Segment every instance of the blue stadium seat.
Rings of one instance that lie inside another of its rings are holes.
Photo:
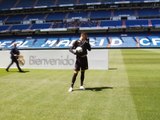
[[[26,17],[25,20],[35,19],[44,20],[46,15],[47,14],[29,14],[31,15],[27,15],[27,19]]]
[[[49,48],[55,48],[55,43],[57,43],[57,38],[51,37],[45,39],[47,40],[42,44],[39,45],[42,45],[38,47]]]
[[[149,25],[148,20],[127,20],[126,23],[126,27],[148,27]]]
[[[151,19],[152,25],[152,26],[156,27],[160,27],[160,19],[153,19],[152,21]]]
[[[136,41],[132,38],[134,37],[121,37],[123,43],[123,47],[135,47],[136,45]]]
[[[63,25],[64,29],[65,27],[68,28],[72,28],[70,27],[74,28],[79,26],[73,22],[66,22],[68,23],[64,23]]]
[[[81,22],[80,27],[97,27],[98,22],[96,21],[90,21],[86,22]]]
[[[4,21],[7,17],[8,16],[0,16],[0,21]]]
[[[27,30],[28,29],[30,25],[20,24],[16,25],[14,25],[9,29],[12,30]]]
[[[19,22],[23,21],[26,15],[16,15],[12,16],[8,16],[10,17],[7,19],[7,22]]]
[[[101,21],[100,26],[103,27],[116,28],[121,28],[122,26],[122,21],[111,21],[103,20],[105,21]]]
[[[68,18],[88,18],[88,12],[70,12],[68,16]]]
[[[24,8],[30,7],[28,8],[34,7],[36,0],[20,0],[18,4],[17,3],[16,7],[26,7]]]
[[[55,4],[55,0],[38,0],[36,4],[34,5],[37,6],[53,6]]]
[[[0,9],[4,9],[17,8],[22,7],[27,8],[38,6],[46,6],[50,7],[48,6],[63,5],[79,4],[99,4],[104,3],[109,4],[107,3],[112,3],[112,4],[116,2],[120,2],[122,3],[127,1],[128,2],[137,2],[137,3],[146,1],[155,2],[160,2],[156,0],[27,0],[29,1],[25,0],[1,0],[0,3]]]
[[[1,0],[0,3],[0,9],[6,9],[4,10],[9,9],[13,7],[14,7],[15,3],[16,5],[17,0]]]
[[[32,29],[47,29],[51,27],[51,23],[44,23],[42,24],[32,24],[31,30]]]
[[[45,38],[37,38],[34,43],[32,47],[35,48],[41,48],[41,47],[45,42],[47,39]]]
[[[51,27],[54,28],[65,28],[66,27],[65,23],[61,22],[57,22],[59,23],[53,23],[55,24]]]
[[[10,26],[8,25],[2,25],[4,26],[0,26],[0,32],[5,31],[7,31],[8,30]]]
[[[92,11],[90,15],[90,18],[93,19],[102,18],[106,18],[111,17],[111,11],[99,10],[101,11]]]
[[[0,43],[4,43],[5,42],[5,44],[3,46],[3,48],[9,48],[11,44],[15,41],[13,38],[1,38],[0,41]]]
[[[127,9],[128,10],[114,10],[114,16],[125,16],[123,15],[130,16],[135,16],[135,10],[131,10]]]
[[[160,14],[159,9],[140,9],[142,10],[137,10],[138,14],[138,16],[160,16]]]
[[[79,3],[81,4],[94,3],[98,3],[102,1],[99,0],[79,0]]]
[[[69,45],[70,41],[70,37],[60,37],[59,40],[58,38],[59,44],[62,40],[64,44],[57,45],[56,47],[61,48],[68,48],[68,45],[67,47],[65,43],[68,43]]]
[[[57,4],[59,5],[66,4],[76,4],[77,0],[58,0]]]
[[[149,45],[152,47],[159,47],[160,45],[160,37],[156,35],[157,36],[149,36],[145,37],[150,41],[151,44]],[[153,41],[158,41],[156,42],[152,42],[153,38],[155,40]]]
[[[23,47],[21,45],[21,48],[28,48],[32,48],[35,41],[35,39],[33,38],[28,38],[24,39],[25,41],[24,40],[25,44]]]
[[[52,13],[48,14],[47,18],[45,19],[48,20],[63,20],[65,18],[66,14],[64,11],[64,13],[60,12],[62,13]]]

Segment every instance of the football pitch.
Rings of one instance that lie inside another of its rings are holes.
[[[0,120],[159,120],[160,116],[160,51],[157,49],[151,49],[145,50],[135,49],[133,50],[126,49],[122,50],[109,50],[109,71],[101,70],[90,70],[86,71],[85,85],[86,89],[85,91],[79,90],[80,79],[78,75],[74,90],[74,91],[68,94],[68,90],[70,86],[73,70],[45,70],[27,69],[28,72],[22,73],[17,72],[17,69],[11,69],[10,72],[6,72],[4,69],[0,69]]]

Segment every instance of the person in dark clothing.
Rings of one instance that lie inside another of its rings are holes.
[[[69,50],[69,51],[75,55],[76,55],[76,60],[75,64],[74,73],[72,77],[72,81],[71,86],[68,91],[71,92],[73,91],[74,84],[79,71],[81,70],[81,74],[80,79],[81,80],[80,87],[81,90],[85,90],[84,86],[83,86],[85,75],[85,70],[89,69],[88,68],[88,64],[87,53],[88,49],[90,52],[91,48],[91,45],[90,45],[88,37],[86,33],[81,33],[80,39],[75,41],[72,46]],[[76,51],[77,46],[78,47],[81,47],[82,49],[82,51],[80,52]]]
[[[11,56],[11,62],[7,68],[6,69],[7,72],[9,72],[9,69],[11,66],[11,64],[12,66],[15,61],[17,67],[20,73],[21,72],[25,72],[20,68],[18,60],[18,55],[19,57],[20,53],[17,47],[17,46],[16,42],[13,46],[13,47],[10,52]]]

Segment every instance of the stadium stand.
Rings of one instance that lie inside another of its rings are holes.
[[[8,17],[6,22],[19,22],[23,21],[26,15],[12,15],[14,16],[10,16]]]
[[[18,2],[16,6],[17,7],[25,7],[23,8],[30,7],[34,7],[36,2],[35,0],[19,0],[21,1],[16,1]]]
[[[138,45],[133,35],[128,35],[128,33],[140,31],[141,32],[145,32],[145,37],[149,33],[156,32],[160,30],[160,1],[156,0],[70,0],[66,1],[62,0],[27,0],[11,0],[13,1],[5,0],[0,0],[0,35],[4,38],[2,41],[0,37],[1,42],[13,38],[11,37],[16,35],[14,40],[12,39],[12,42],[18,40],[15,40],[24,35],[26,37],[31,35],[32,39],[24,38],[22,37],[20,41],[23,40],[22,44],[26,41],[29,48],[41,48],[44,44],[45,48],[50,47],[49,43],[45,44],[47,40],[52,41],[52,39],[58,41],[63,39],[56,37],[50,38],[44,35],[69,35],[63,38],[67,40],[72,40],[78,37],[77,34],[83,31],[90,33],[95,33],[90,35],[94,42],[100,41],[105,38],[104,46],[117,47],[114,45],[110,45],[108,41],[110,41],[112,37],[103,37],[110,33],[119,33],[118,37],[114,37],[113,40],[121,39],[123,44],[118,47],[134,47]],[[40,37],[36,37],[33,39],[34,36],[43,34],[44,38]],[[122,38],[120,35],[125,33],[127,36]],[[151,38],[146,37],[149,39],[149,42],[152,42]]]
[[[71,4],[72,5],[77,4],[77,0],[58,0],[56,4],[60,5],[65,4]]]
[[[9,26],[7,25],[2,25],[4,26],[0,26],[0,31],[3,32],[8,30],[9,28]]]
[[[0,9],[6,10],[7,9],[11,9],[9,8],[15,7],[16,3],[17,5],[17,0],[1,0],[0,3]]]
[[[47,21],[54,20],[61,20],[65,19],[66,15],[66,13],[62,12],[58,12],[60,13],[52,13],[48,14],[48,16],[46,18]]]
[[[32,27],[29,29],[39,29],[37,30],[42,29],[46,29],[51,27],[51,24],[50,23],[46,23],[44,24],[32,24]]]
[[[155,19],[151,20],[151,22],[153,27],[160,27],[160,19]]]
[[[121,28],[122,26],[122,21],[116,20],[118,21],[112,21],[114,20],[110,21],[101,21],[100,26],[103,27],[116,28]]]
[[[98,19],[99,18],[100,19],[112,17],[111,11],[101,10],[97,11],[91,11],[90,16],[91,19]]]
[[[29,27],[29,25],[21,24],[17,24],[19,25],[14,25],[9,29],[12,31],[20,31],[27,30]]]
[[[148,20],[127,20],[126,22],[126,26],[129,27],[148,27],[149,25]]]
[[[33,14],[27,15],[28,16],[24,19],[27,20],[37,19],[40,20],[45,20],[45,18],[46,14],[42,14],[41,13],[37,14]]]
[[[51,6],[55,4],[55,1],[51,0],[44,0],[46,1],[42,0],[38,0],[35,5],[36,6]]]

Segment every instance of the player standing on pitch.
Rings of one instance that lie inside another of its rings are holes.
[[[75,41],[70,49],[70,52],[76,55],[76,60],[75,64],[74,73],[72,77],[72,81],[71,86],[69,89],[69,92],[72,92],[73,90],[74,84],[79,71],[81,70],[81,74],[80,81],[81,79],[80,88],[81,90],[85,90],[84,86],[83,85],[84,80],[85,76],[85,70],[89,69],[88,68],[87,50],[89,50],[90,52],[91,48],[88,37],[86,33],[81,33],[80,39]],[[81,47],[82,48],[81,52],[76,51],[77,46],[78,47]]]
[[[6,69],[7,72],[9,72],[9,69],[14,62],[15,62],[20,73],[21,72],[25,72],[20,68],[18,60],[18,57],[20,53],[17,47],[17,45],[18,44],[14,43],[13,47],[10,52],[11,56],[11,62],[7,68]]]

